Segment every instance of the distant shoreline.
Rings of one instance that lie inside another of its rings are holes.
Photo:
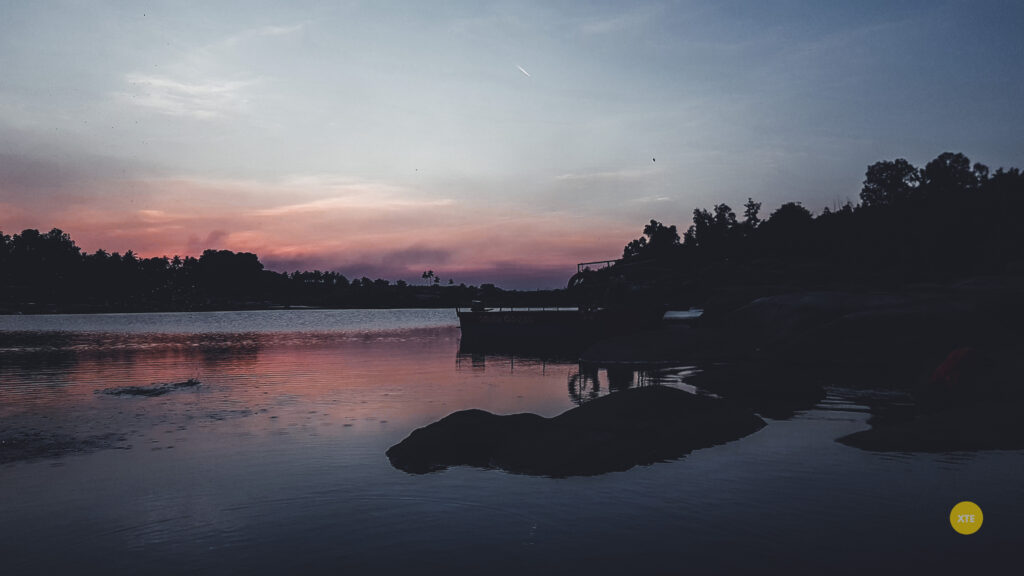
[[[447,305],[413,305],[403,306],[399,305],[361,306],[323,306],[301,305],[261,305],[255,306],[239,305],[237,306],[193,308],[187,309],[153,308],[149,309],[130,309],[120,308],[84,309],[77,307],[41,309],[20,309],[0,308],[0,316],[29,315],[78,315],[101,314],[135,314],[160,313],[234,312],[253,311],[302,310],[379,310],[443,309],[454,308]]]

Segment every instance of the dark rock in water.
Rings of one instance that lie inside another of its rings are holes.
[[[823,386],[830,374],[819,370],[803,370],[785,363],[762,361],[704,366],[700,372],[688,378],[687,382],[701,389],[727,399],[765,417],[776,419],[788,419],[800,411],[812,409],[826,397]]]
[[[677,458],[694,450],[742,438],[766,425],[759,417],[728,401],[695,395],[676,389],[659,386],[647,386],[614,393],[594,400],[551,419],[532,414],[496,415],[480,410],[466,410],[454,413],[431,425],[415,430],[404,440],[386,451],[392,465],[409,473],[425,473],[456,465],[497,468],[516,473],[551,476],[595,475]]]
[[[144,396],[149,397],[160,396],[179,389],[199,387],[200,381],[194,378],[185,381],[172,383],[160,383],[149,386],[130,386],[104,389],[100,391],[105,394],[124,396]]]

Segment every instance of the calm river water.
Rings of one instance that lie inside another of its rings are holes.
[[[864,392],[830,388],[823,403],[735,442],[694,452],[682,459],[599,476],[552,479],[463,467],[415,477],[393,468],[383,453],[413,430],[460,409],[474,407],[500,413],[531,412],[554,417],[585,397],[612,389],[657,382],[685,388],[693,367],[583,372],[576,363],[501,356],[462,356],[455,313],[447,310],[355,311],[296,310],[218,313],[0,317],[0,574],[365,573],[610,573],[629,574],[958,572],[1014,571],[1024,539],[1024,454],[1018,452],[924,454],[872,453],[841,445],[834,438],[868,427]],[[953,533],[947,518],[952,505],[970,499],[984,509],[984,527],[971,537]],[[157,396],[112,394],[110,389],[190,380],[202,382]]]

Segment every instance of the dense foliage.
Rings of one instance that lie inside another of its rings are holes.
[[[876,283],[941,281],[978,274],[1002,273],[1008,267],[1019,267],[1024,256],[1024,177],[1018,168],[1000,169],[992,173],[983,164],[972,164],[964,154],[944,153],[919,169],[903,159],[877,162],[868,167],[858,205],[848,202],[844,206],[815,215],[798,203],[784,203],[764,220],[759,217],[760,204],[751,199],[745,204],[742,220],[726,203],[694,211],[692,224],[680,239],[675,228],[653,220],[643,229],[644,236],[626,244],[620,268],[642,268],[642,263],[656,263],[691,279],[730,266],[772,270],[771,281],[808,283],[834,281]]]
[[[541,301],[558,301],[559,294],[548,291],[526,292],[507,292],[487,283],[480,287],[440,283],[432,271],[422,286],[365,277],[351,280],[339,273],[322,271],[281,273],[266,270],[255,254],[206,249],[200,257],[166,257],[140,258],[131,251],[121,254],[98,250],[92,254],[82,252],[68,234],[57,228],[45,233],[30,228],[12,236],[0,234],[0,312],[194,310],[256,308],[276,306],[372,307],[427,307],[464,305],[476,298],[484,298],[496,304],[517,305],[540,305]]]

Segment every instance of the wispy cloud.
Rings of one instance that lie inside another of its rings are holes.
[[[147,108],[166,115],[189,117],[205,120],[213,119],[242,110],[247,102],[243,89],[255,84],[255,80],[241,81],[199,81],[191,82],[178,80],[167,76],[147,75],[132,73],[125,76],[127,89],[115,94],[120,101]]]
[[[306,22],[287,25],[269,25],[247,29],[189,51],[180,62],[172,62],[163,68],[172,72],[160,75],[135,72],[124,75],[125,88],[113,94],[118,103],[126,103],[152,110],[165,115],[211,120],[243,111],[250,100],[249,90],[261,80],[253,78],[243,79],[224,79],[222,62],[234,48],[259,38],[281,37],[301,32],[306,26]]]
[[[262,37],[277,37],[289,35],[300,32],[306,27],[306,23],[298,23],[291,25],[267,25],[246,30],[232,35],[222,40],[219,44],[225,46],[235,46],[247,40]]]
[[[673,200],[673,198],[666,196],[644,196],[646,197],[635,198],[630,201],[636,203],[650,203],[669,202]]]
[[[140,220],[148,223],[165,222],[172,217],[166,212],[162,210],[148,209],[141,209],[136,212]]]
[[[382,198],[370,195],[339,196],[251,211],[250,214],[257,216],[281,216],[314,213],[333,210],[357,208],[379,209],[440,207],[452,205],[455,201],[448,199]]]
[[[582,182],[593,181],[616,180],[627,180],[644,178],[649,176],[654,173],[654,169],[622,169],[624,170],[603,171],[576,173],[566,173],[556,176],[555,180],[563,182]]]
[[[449,206],[456,202],[452,199],[425,196],[419,191],[390,183],[362,180],[335,174],[305,174],[289,176],[278,182],[261,184],[251,183],[247,187],[264,189],[273,191],[273,197],[303,198],[303,200],[254,210],[249,213],[255,216],[277,216],[326,212],[348,209],[361,209],[382,210],[427,208]]]

